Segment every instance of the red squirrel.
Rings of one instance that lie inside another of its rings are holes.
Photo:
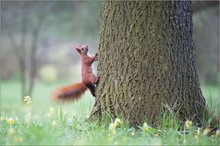
[[[77,51],[81,56],[82,62],[81,66],[82,72],[82,82],[73,84],[71,85],[62,87],[52,92],[51,96],[52,100],[57,101],[64,101],[62,102],[69,101],[75,101],[81,98],[83,94],[87,89],[87,88],[90,89],[92,95],[95,97],[95,92],[96,84],[98,83],[99,79],[93,72],[92,65],[93,62],[98,60],[98,55],[97,53],[92,57],[89,56],[88,51],[89,50],[87,45],[80,45],[75,48]]]

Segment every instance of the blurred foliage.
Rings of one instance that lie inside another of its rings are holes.
[[[57,70],[55,66],[53,65],[46,65],[42,66],[39,70],[39,74],[40,78],[43,82],[50,84],[48,83],[53,83],[57,81]]]
[[[27,65],[27,73],[30,69],[30,52],[32,44],[32,34],[36,32],[35,29],[40,23],[39,34],[37,40],[37,52],[36,57],[37,63],[36,70],[39,71],[39,68],[45,64],[53,64],[58,70],[58,77],[62,78],[69,77],[70,70],[75,64],[80,62],[79,56],[73,49],[73,45],[80,44],[88,44],[92,53],[96,52],[98,47],[99,33],[99,18],[101,6],[101,2],[99,1],[58,1],[9,1],[1,2],[1,13],[2,11],[1,20],[2,20],[1,33],[2,54],[1,61],[2,62],[1,79],[8,79],[15,75],[19,68],[18,65],[19,60],[16,60],[16,55],[20,52],[22,57],[25,61],[25,65]]]
[[[61,80],[69,78],[80,78],[80,70],[79,66],[80,60],[80,56],[74,51],[72,46],[78,44],[88,44],[91,49],[91,53],[95,53],[98,49],[99,37],[99,19],[101,8],[101,1],[23,1],[3,1],[1,4],[1,41],[2,47],[1,56],[1,63],[2,67],[1,72],[1,79],[9,79],[14,76],[17,76],[18,72],[18,62],[15,58],[15,53],[12,48],[14,43],[15,43],[22,45],[26,47],[26,64],[30,65],[28,53],[30,53],[31,45],[31,34],[41,18],[43,17],[39,33],[37,44],[38,44],[38,48],[36,56],[38,73],[37,77],[41,76],[39,71],[41,67],[47,64],[53,64],[57,70],[58,80]],[[196,54],[197,69],[201,82],[207,84],[214,84],[218,83],[220,77],[218,68],[219,42],[219,7],[208,7],[210,8],[203,9],[193,15],[194,31]],[[23,32],[25,30],[26,42],[22,41]],[[14,42],[11,38],[12,35],[15,38]],[[15,48],[19,50],[21,48]]]
[[[220,76],[219,69],[219,9],[218,7],[214,7],[212,8],[206,9],[197,13],[193,16],[194,30],[194,36],[196,52],[196,58],[197,66],[196,66],[200,77],[200,81],[207,84],[218,84],[219,82],[219,74]]]

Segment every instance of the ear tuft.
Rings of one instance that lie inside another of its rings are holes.
[[[76,49],[79,54],[81,54],[81,50],[78,48],[76,48]]]

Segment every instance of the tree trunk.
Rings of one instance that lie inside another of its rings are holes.
[[[102,121],[107,117],[113,118],[117,117],[121,117],[132,125],[136,125],[147,122],[153,125],[158,125],[158,119],[162,117],[166,107],[173,111],[181,121],[190,120],[200,123],[203,119],[203,113],[205,105],[205,101],[200,89],[198,78],[195,68],[195,50],[193,40],[193,32],[191,1],[183,1],[179,2],[173,1],[166,2],[162,1],[104,1],[102,6],[100,43],[99,50],[98,77],[100,75],[100,81],[96,91],[96,102],[91,117],[99,117]]]

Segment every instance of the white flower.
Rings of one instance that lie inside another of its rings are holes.
[[[192,121],[188,120],[184,123],[186,124],[184,125],[186,129],[189,129],[191,127],[192,123]]]
[[[28,105],[32,104],[32,100],[30,96],[24,96],[24,98],[23,102],[24,102]]]
[[[147,123],[145,123],[147,122],[143,123],[143,129],[144,131],[148,131],[149,129],[149,127]]]

